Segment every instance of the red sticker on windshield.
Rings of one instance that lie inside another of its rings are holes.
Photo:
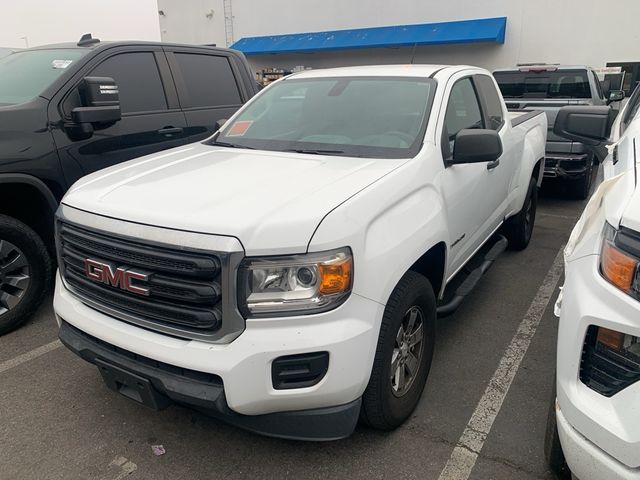
[[[243,136],[254,122],[250,121],[236,121],[232,126],[226,136]]]

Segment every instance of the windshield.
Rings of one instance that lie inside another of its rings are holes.
[[[234,121],[227,125],[212,143],[277,151],[297,151],[303,153],[381,158],[407,158],[415,155],[420,147],[431,97],[435,86],[434,80],[411,77],[332,77],[334,78],[292,79],[285,80],[271,86],[245,107]]]
[[[591,98],[591,92],[586,70],[566,70],[544,71],[510,72],[496,72],[494,76],[499,85],[504,98]]]
[[[86,54],[88,49],[72,49],[28,50],[13,53],[0,59],[0,105],[10,105],[24,103],[38,96],[50,85],[74,62]]]

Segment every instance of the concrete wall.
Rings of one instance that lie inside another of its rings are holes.
[[[609,61],[640,61],[640,29],[636,28],[640,5],[639,0],[618,0],[608,3],[583,0],[349,0],[232,0],[235,40],[248,36],[252,36],[421,23],[504,16],[508,17],[505,45],[465,45],[420,47],[416,49],[415,61],[422,63],[464,63],[493,68],[527,62],[539,62],[581,64],[603,66]],[[296,65],[319,67],[340,65],[384,63],[402,63],[410,61],[412,48],[378,49],[295,55],[251,56],[250,61],[256,68],[270,66],[290,68]]]
[[[94,37],[104,40],[144,40],[159,41],[160,37],[156,0],[17,0],[3,0],[0,5],[1,26],[0,31],[0,47],[23,48],[27,46],[35,46],[44,44],[77,41],[85,33],[92,33]]]
[[[162,12],[159,16],[160,29],[163,41],[180,43],[203,44],[215,44],[222,47],[226,46],[223,0],[158,0],[158,11]]]

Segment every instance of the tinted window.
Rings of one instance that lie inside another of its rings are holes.
[[[591,98],[591,92],[586,70],[560,70],[552,71],[543,70],[539,71],[507,72],[496,72],[494,75],[505,98]]]
[[[242,103],[239,91],[228,59],[223,56],[197,54],[175,53],[176,60],[181,70],[187,92],[187,98],[184,107],[211,107],[233,105],[238,105]]]
[[[477,129],[484,128],[484,124],[477,96],[470,78],[466,78],[457,82],[452,89],[450,95],[447,107],[445,119],[445,127],[448,137],[450,145],[450,152],[453,152],[456,135],[463,129]]]
[[[38,96],[75,62],[87,53],[88,49],[80,48],[74,49],[56,49],[28,50],[10,54],[0,60],[0,105],[8,105],[26,102]]]
[[[475,78],[477,86],[482,94],[486,106],[488,121],[489,123],[488,128],[498,131],[504,122],[503,115],[502,104],[494,83],[492,79],[485,75],[480,75]]]
[[[598,97],[602,99],[604,99],[604,93],[599,79],[595,72],[591,72],[592,75],[594,80],[597,92]]]
[[[415,155],[422,143],[422,137],[434,84],[430,78],[376,77],[353,77],[286,79],[269,87],[247,104],[234,121],[225,126],[216,141],[267,150],[286,151],[297,151],[335,155],[383,158],[406,158]]]
[[[109,58],[96,67],[91,73],[92,76],[104,76],[114,78],[119,88],[119,95],[122,113],[167,110],[167,104],[162,83],[153,52],[136,52],[119,54]]]

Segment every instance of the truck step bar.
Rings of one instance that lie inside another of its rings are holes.
[[[464,299],[476,286],[481,278],[487,271],[499,255],[504,252],[508,245],[507,239],[502,235],[497,235],[490,241],[488,250],[484,248],[476,255],[477,259],[472,259],[469,264],[480,262],[478,266],[471,270],[462,271],[456,276],[464,278],[456,289],[454,294],[448,299],[437,307],[437,317],[445,317],[454,313],[462,303]]]

